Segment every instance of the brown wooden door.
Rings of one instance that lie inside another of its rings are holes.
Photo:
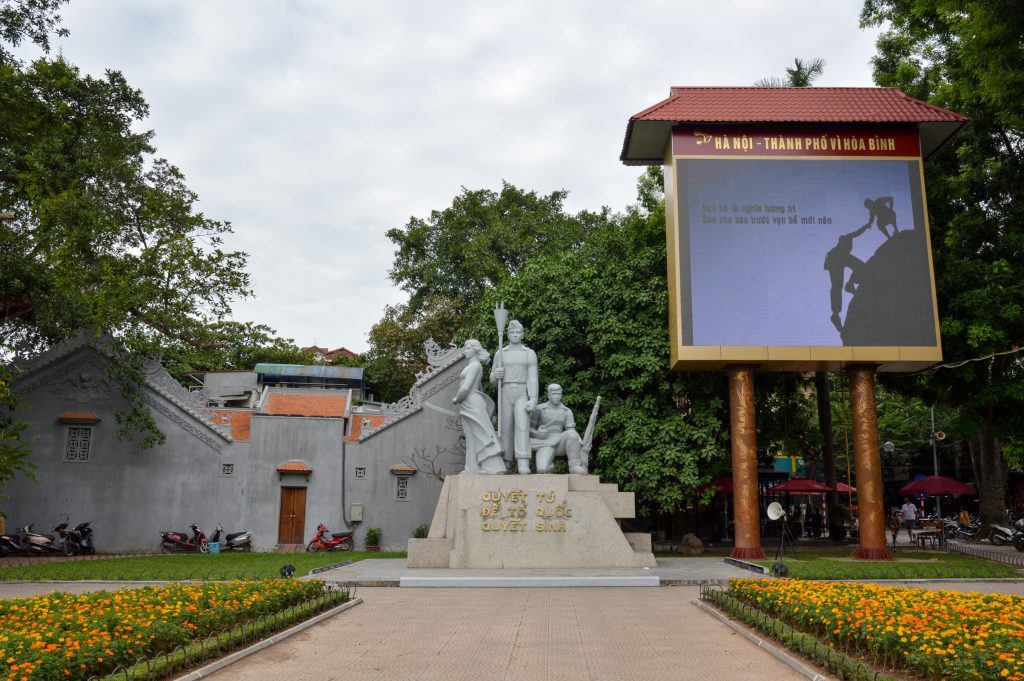
[[[305,544],[303,536],[305,522],[306,492],[306,487],[281,487],[281,499],[279,527],[279,544]]]

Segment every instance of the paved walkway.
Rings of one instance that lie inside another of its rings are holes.
[[[659,588],[553,588],[431,589],[359,588],[358,594],[365,602],[208,677],[217,681],[250,681],[280,679],[291,681],[445,681],[476,680],[499,681],[681,680],[792,681],[805,678],[690,603],[698,596],[699,587],[663,587]]]

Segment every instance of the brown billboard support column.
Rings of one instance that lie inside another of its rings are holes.
[[[730,556],[741,559],[764,559],[765,555],[760,544],[760,512],[757,469],[756,436],[753,379],[754,365],[731,365],[727,367],[729,381],[729,389],[732,462],[734,493],[735,547]]]
[[[860,559],[879,560],[890,560],[894,557],[886,544],[885,531],[885,515],[880,454],[878,448],[877,417],[875,393],[875,365],[855,365],[847,368],[849,378],[858,503],[859,547],[853,557]]]

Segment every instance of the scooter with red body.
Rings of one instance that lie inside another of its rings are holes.
[[[160,551],[165,554],[178,552],[209,553],[208,539],[200,529],[197,523],[193,523],[190,527],[193,534],[190,538],[186,533],[163,530],[160,531],[161,539]]]
[[[318,525],[317,534],[309,543],[306,548],[307,552],[338,550],[352,550],[354,546],[353,532],[332,533],[328,539],[328,531],[325,525],[321,523]]]

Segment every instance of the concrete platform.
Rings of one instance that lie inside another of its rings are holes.
[[[723,585],[731,578],[755,578],[761,575],[727,564],[722,557],[688,558],[658,558],[655,568],[552,569],[530,568],[508,569],[473,569],[409,568],[404,559],[371,559],[321,572],[315,577],[331,581],[363,587],[627,587]]]
[[[570,575],[565,575],[440,575],[436,576],[416,575],[403,575],[398,583],[400,587],[421,587],[448,588],[453,587],[476,588],[499,587],[507,588],[562,587],[659,587],[661,583],[658,576]]]

